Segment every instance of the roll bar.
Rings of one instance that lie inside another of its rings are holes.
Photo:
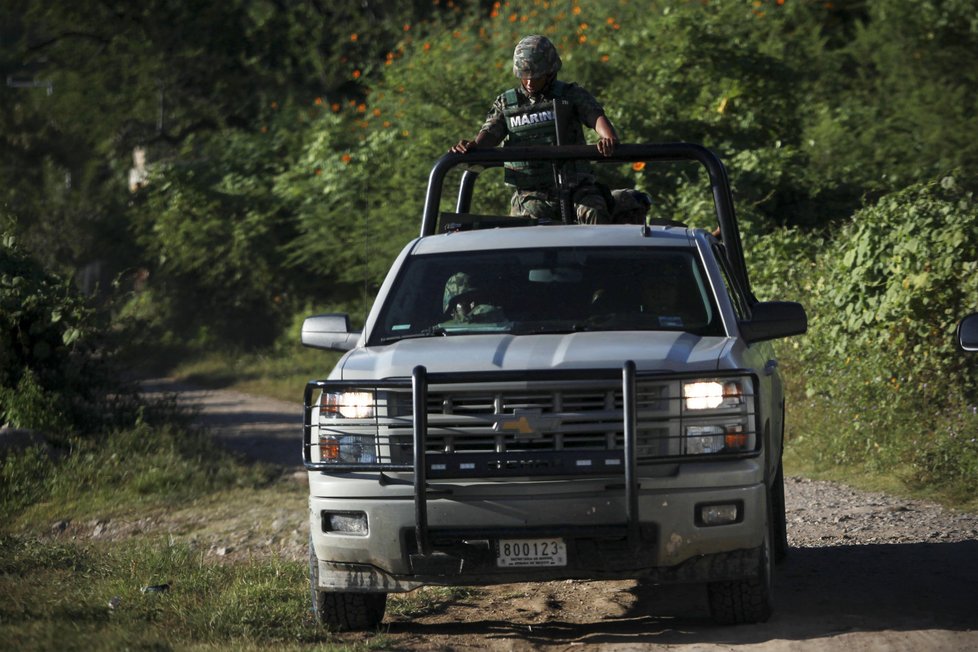
[[[725,168],[717,155],[701,145],[683,142],[658,144],[619,144],[610,157],[601,156],[595,145],[515,147],[476,149],[465,154],[447,153],[437,160],[430,173],[424,206],[420,236],[435,235],[445,177],[449,170],[460,165],[467,167],[462,177],[456,208],[459,213],[468,212],[471,202],[473,185],[479,173],[478,168],[497,167],[508,161],[561,161],[578,159],[609,163],[624,162],[669,163],[688,161],[701,163],[708,171],[720,233],[731,269],[747,296],[754,300],[749,280],[729,182]]]

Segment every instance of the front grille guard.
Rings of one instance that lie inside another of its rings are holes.
[[[624,443],[622,450],[592,450],[512,451],[491,453],[457,453],[443,454],[427,451],[428,415],[428,384],[549,380],[590,378],[607,379],[618,375],[613,370],[581,371],[558,371],[512,374],[497,372],[449,374],[429,374],[424,366],[415,366],[410,379],[393,379],[374,383],[358,381],[309,381],[304,393],[303,446],[302,454],[305,467],[310,470],[334,473],[363,472],[410,472],[414,474],[414,498],[417,547],[422,555],[429,556],[432,551],[427,508],[428,479],[472,477],[527,475],[527,464],[544,463],[550,475],[624,474],[625,528],[630,546],[637,549],[640,539],[636,443],[637,421],[636,394],[636,367],[634,361],[626,361],[621,370]],[[313,395],[324,390],[361,389],[369,386],[391,390],[410,391],[412,398],[412,462],[314,462],[311,457],[314,406]],[[756,455],[762,444],[758,436],[755,451],[716,456],[711,459],[743,458]],[[712,377],[744,376],[745,372],[739,371],[708,374]],[[670,379],[701,377],[703,372],[692,374],[667,374]],[[494,466],[488,474],[478,464],[490,458]],[[657,462],[675,462],[688,457],[664,457]],[[755,421],[758,417],[756,391],[753,397]],[[552,468],[564,469],[553,473]]]

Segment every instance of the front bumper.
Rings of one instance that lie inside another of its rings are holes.
[[[638,478],[637,527],[628,527],[621,519],[627,508],[620,477],[609,477],[493,482],[433,483],[427,496],[429,550],[424,555],[418,547],[412,488],[363,474],[357,478],[310,472],[310,526],[314,551],[319,564],[319,585],[322,590],[403,592],[427,584],[486,584],[578,578],[583,579],[645,578],[662,583],[732,580],[749,577],[757,572],[766,525],[766,494],[761,466],[756,458],[726,462],[678,465],[663,476]],[[567,545],[567,564],[559,567],[502,568],[496,567],[496,544],[500,538],[528,539],[561,537]],[[324,531],[323,512],[364,513],[368,524],[368,532],[360,536]],[[725,525],[706,526],[696,517],[702,505],[737,504],[739,518]]]

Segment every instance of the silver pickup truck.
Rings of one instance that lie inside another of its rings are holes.
[[[787,551],[781,457],[784,427],[784,392],[772,340],[806,331],[806,311],[796,302],[759,302],[751,291],[725,170],[713,152],[692,144],[620,145],[611,159],[601,159],[593,146],[502,149],[441,157],[431,173],[420,237],[407,244],[392,266],[361,331],[351,331],[347,315],[318,315],[305,320],[301,340],[306,346],[347,351],[326,379],[310,382],[306,388],[303,457],[309,473],[310,569],[314,611],[322,622],[334,628],[369,628],[383,620],[387,593],[409,591],[424,585],[477,585],[572,578],[643,578],[654,583],[706,584],[712,616],[720,624],[765,621],[772,609],[772,564]],[[510,160],[569,160],[577,158],[609,163],[694,161],[707,169],[719,230],[694,229],[672,223],[612,225],[540,224],[531,219],[471,214],[470,203],[478,172]],[[464,164],[455,211],[439,210],[447,171]]]

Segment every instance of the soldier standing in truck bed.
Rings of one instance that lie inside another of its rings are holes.
[[[477,148],[492,148],[504,141],[506,146],[557,145],[557,132],[554,106],[558,101],[570,114],[566,131],[562,138],[562,145],[586,145],[582,125],[594,129],[600,137],[596,147],[603,156],[611,155],[618,141],[618,136],[602,107],[590,93],[576,84],[556,80],[562,62],[554,45],[544,36],[534,35],[523,38],[514,50],[513,72],[521,84],[497,97],[480,131],[474,140],[460,140],[450,151],[463,154]],[[512,198],[512,214],[561,221],[558,195],[552,165],[546,161],[506,162],[505,181],[516,189]],[[570,161],[563,168],[562,179],[575,210],[577,222],[587,224],[610,223],[609,195],[598,186],[590,166],[586,161]]]

